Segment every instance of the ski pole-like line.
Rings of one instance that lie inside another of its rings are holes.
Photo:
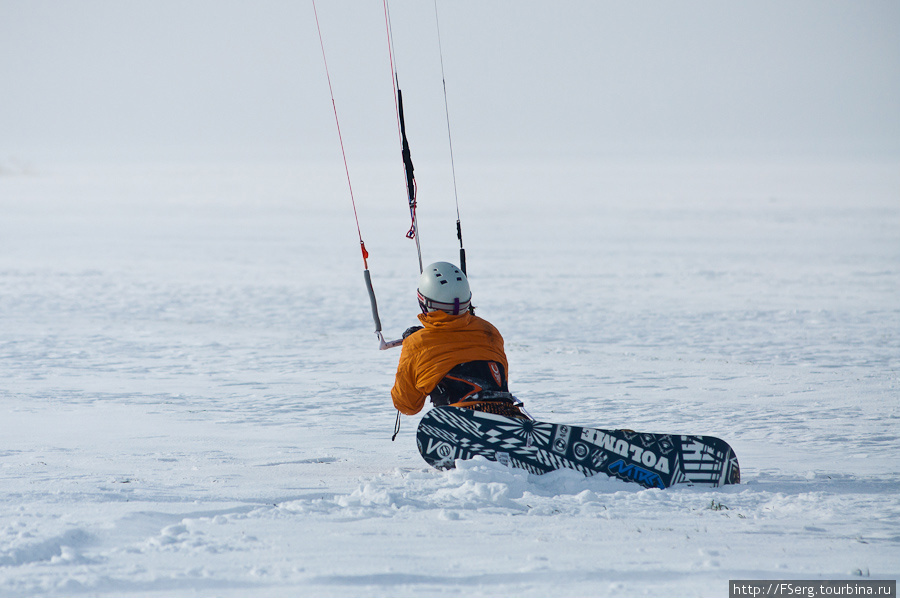
[[[399,79],[397,71],[390,13],[388,0],[383,0],[385,19],[385,24],[388,46],[389,62],[391,67],[395,106],[401,149],[401,154],[405,176],[411,221],[411,226],[405,237],[416,241],[416,246],[420,273],[424,270],[417,217],[417,189],[414,174],[414,168],[411,158],[411,154],[405,128],[402,95],[399,85]]]
[[[312,0],[312,4],[323,60],[336,125],[349,191],[352,206],[362,253],[365,269],[368,270],[367,260],[368,254],[363,241],[352,185],[346,153],[343,141],[335,99],[327,61],[323,38],[317,12],[315,0]]]
[[[457,229],[457,235],[460,246],[460,267],[463,273],[467,275],[467,271],[466,258],[462,235],[457,183],[450,121],[447,89],[444,65],[437,0],[434,0],[434,10],[440,61],[447,131],[455,204],[457,217],[456,225]]]
[[[375,333],[380,342],[379,348],[383,350],[401,344],[403,340],[386,342],[383,337],[381,321],[378,313],[377,302],[367,262],[369,255],[363,240],[356,206],[345,148],[343,142],[335,99],[328,66],[326,53],[315,1],[312,0],[314,15],[323,58],[323,61],[337,129],[349,192],[361,250],[364,267],[364,280],[369,297],[372,314],[375,325]]]

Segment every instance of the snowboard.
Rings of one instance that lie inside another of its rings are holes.
[[[479,456],[536,474],[542,474],[563,468],[573,469],[589,476],[601,473],[649,488],[667,488],[676,484],[715,486],[740,483],[740,470],[736,454],[724,440],[709,436],[642,433],[621,429],[604,429],[574,426],[513,418],[461,408],[445,406],[432,408],[419,422],[417,433],[418,450],[427,463],[438,469],[454,468],[456,459],[469,459]]]

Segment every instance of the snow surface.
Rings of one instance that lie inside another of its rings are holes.
[[[506,337],[513,390],[540,420],[719,436],[731,443],[741,460],[743,484],[716,490],[682,487],[660,491],[565,471],[538,477],[478,459],[445,473],[428,468],[414,448],[417,417],[405,418],[397,442],[389,441],[395,414],[388,399],[398,352],[377,351],[355,231],[341,166],[316,164],[78,167],[3,163],[0,175],[0,596],[724,596],[729,578],[897,579],[900,574],[900,172],[897,163],[596,163],[459,165],[461,209],[475,303]],[[387,336],[395,336],[414,322],[415,250],[403,236],[408,225],[399,164],[354,167],[360,221]],[[429,196],[428,180],[439,168],[417,163],[425,260],[456,259],[453,198]]]

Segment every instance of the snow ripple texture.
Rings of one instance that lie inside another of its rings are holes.
[[[389,394],[398,353],[377,350],[341,168],[270,165],[30,169],[29,173],[0,169],[0,593],[13,598],[37,596],[522,596],[725,596],[729,578],[890,578],[900,577],[900,387],[900,204],[898,164],[567,164],[464,166],[486,195],[465,210],[469,266],[479,312],[505,333],[513,390],[537,418],[570,424],[720,436],[736,448],[744,484],[717,489],[678,488],[658,491],[565,470],[539,477],[478,458],[441,473],[426,466],[414,447],[417,418],[405,418],[395,443]],[[415,323],[415,260],[404,234],[403,187],[393,164],[359,168],[362,219],[381,316],[389,337]],[[453,259],[456,243],[452,212],[422,202],[419,217],[428,259]]]

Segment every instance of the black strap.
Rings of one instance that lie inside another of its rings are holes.
[[[415,238],[417,233],[416,226],[415,211],[417,206],[416,201],[416,185],[414,175],[414,167],[411,158],[411,153],[407,137],[403,107],[402,93],[398,85],[397,92],[398,115],[401,135],[401,154],[405,172],[408,195],[408,200],[412,221],[411,226],[406,236],[411,239]]]
[[[394,441],[399,433],[401,417],[401,413],[398,409],[393,434],[391,440]]]

